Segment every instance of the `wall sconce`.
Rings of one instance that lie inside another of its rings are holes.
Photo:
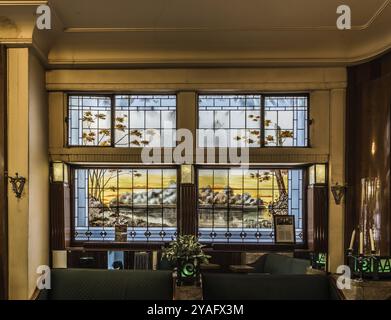
[[[346,188],[345,186],[339,185],[337,182],[336,185],[332,186],[331,189],[332,194],[336,204],[339,205],[340,205],[343,198],[345,194]]]
[[[181,183],[184,184],[194,184],[194,174],[193,165],[189,165],[185,164],[186,165],[181,165]]]
[[[8,178],[12,186],[12,189],[16,196],[16,198],[21,198],[23,192],[24,186],[26,182],[26,178],[23,177],[18,175],[18,173],[16,173],[15,177],[12,177],[8,176]]]
[[[56,161],[52,163],[52,182],[57,182],[68,183],[68,167],[64,162]]]
[[[327,169],[326,164],[315,164],[309,167],[309,184],[312,185],[325,185],[327,181]]]

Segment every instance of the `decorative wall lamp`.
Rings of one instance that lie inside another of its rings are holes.
[[[309,184],[312,185],[325,185],[327,182],[327,165],[325,164],[315,164],[309,167]]]
[[[52,182],[57,182],[68,183],[68,166],[64,162],[58,161],[56,161],[52,163],[52,173],[51,178]]]
[[[331,186],[331,191],[336,204],[339,205],[340,205],[343,198],[345,194],[346,190],[346,186],[340,185],[337,183],[333,186]]]
[[[16,172],[15,177],[12,177],[8,176],[8,178],[12,186],[12,189],[16,196],[16,198],[21,198],[23,192],[24,186],[26,182],[26,178],[18,175]]]

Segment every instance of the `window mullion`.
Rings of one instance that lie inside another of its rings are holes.
[[[260,140],[261,138],[260,144],[261,148],[265,147],[265,98],[263,94],[261,97],[261,115],[260,132]]]
[[[115,112],[116,108],[115,95],[111,95],[111,131],[110,129],[111,135],[111,147],[115,147]]]

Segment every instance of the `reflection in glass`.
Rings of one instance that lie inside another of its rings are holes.
[[[121,168],[117,169],[105,168],[94,168],[92,169],[75,169],[75,205],[76,209],[75,230],[76,240],[101,240],[114,238],[114,226],[119,223],[128,225],[129,241],[168,241],[175,236],[176,228],[177,178],[175,169],[135,169]]]
[[[297,217],[296,223],[299,234],[302,227],[302,195],[301,191],[302,177],[302,169],[266,169],[217,168],[219,169],[198,169],[198,199],[199,231],[202,241],[226,241],[235,242],[239,241],[268,242],[273,241],[272,224],[274,214],[284,215],[292,214]],[[300,236],[296,241],[301,242]]]

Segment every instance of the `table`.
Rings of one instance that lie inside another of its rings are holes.
[[[200,268],[201,272],[205,271],[206,272],[210,272],[217,271],[221,269],[221,266],[218,264],[208,263],[206,264],[200,264]]]
[[[255,268],[251,266],[247,265],[230,265],[229,268],[232,272],[237,273],[244,273],[244,274],[252,272],[256,269]]]
[[[357,279],[351,279],[351,289],[343,289],[341,290],[343,294],[347,300],[391,300],[391,280],[381,280],[377,281],[369,280],[365,279],[361,281],[357,281]],[[340,275],[334,274],[333,277],[336,281]]]

